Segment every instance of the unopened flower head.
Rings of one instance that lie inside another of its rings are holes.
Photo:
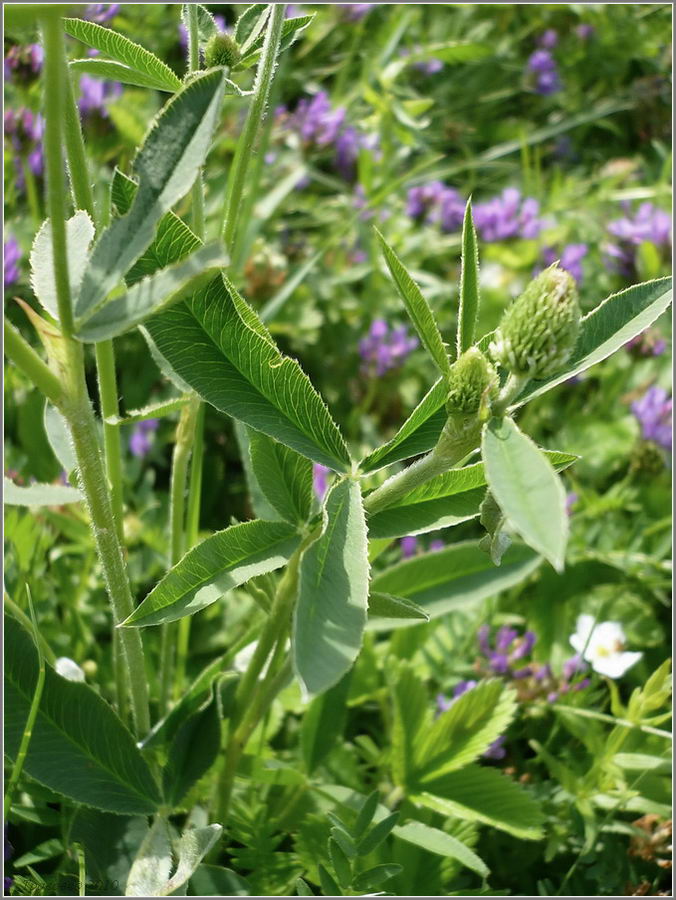
[[[620,623],[609,621],[595,624],[594,616],[583,614],[577,618],[576,631],[570,638],[571,645],[591,666],[594,671],[611,678],[619,678],[642,657],[642,653],[624,651],[626,637]]]
[[[569,273],[554,265],[546,269],[531,282],[523,293],[507,311],[490,347],[491,355],[504,367],[516,375],[541,379],[553,374],[562,368],[569,359],[577,340],[581,315],[575,281]]]
[[[235,65],[241,58],[241,53],[237,44],[231,36],[224,32],[212,35],[205,47],[205,60],[207,67],[223,66],[229,68]]]
[[[496,396],[498,387],[498,377],[494,368],[481,351],[476,347],[472,347],[463,354],[452,366],[448,382],[449,390],[446,407],[449,414],[467,414],[478,413],[492,399]]]

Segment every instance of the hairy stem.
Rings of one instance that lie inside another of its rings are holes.
[[[10,321],[5,316],[4,325],[4,346],[5,354],[54,405],[61,408],[63,401],[63,385],[58,377],[40,357]]]
[[[60,18],[53,12],[43,17],[45,48],[45,81],[47,204],[52,226],[52,243],[58,311],[63,340],[59,361],[62,390],[59,406],[70,426],[77,462],[79,483],[84,493],[91,519],[98,553],[113,611],[114,624],[118,624],[130,614],[133,608],[132,596],[100,450],[95,419],[86,387],[83,346],[72,338],[73,322],[69,280],[65,222],[65,189],[61,140],[61,127],[64,115],[65,79],[65,49]],[[137,733],[146,733],[150,726],[145,668],[140,634],[135,629],[125,631],[120,638],[130,680],[132,713]]]
[[[228,189],[222,226],[225,245],[229,253],[233,251],[242,197],[249,165],[261,124],[264,118],[275,68],[276,59],[281,39],[282,28],[285,16],[285,4],[274,4],[270,17],[254,86],[254,93],[243,131],[238,142],[228,182]]]
[[[478,418],[474,417],[458,427],[450,418],[445,425],[436,447],[426,456],[391,477],[365,498],[364,507],[368,514],[374,514],[394,504],[417,486],[436,476],[444,473],[455,466],[480,444],[481,426]]]
[[[188,469],[199,402],[195,395],[181,410],[172,458],[169,523],[170,537],[170,566],[175,565],[183,556],[185,545],[185,498]],[[159,710],[161,716],[165,712],[171,692],[174,651],[178,634],[178,626],[172,622],[161,626],[161,642],[159,684]]]

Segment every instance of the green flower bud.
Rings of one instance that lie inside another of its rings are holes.
[[[448,381],[449,394],[446,403],[446,409],[450,415],[459,415],[476,414],[497,394],[498,378],[496,371],[481,351],[476,347],[471,347],[452,366]]]
[[[577,340],[581,316],[575,279],[555,263],[537,276],[506,312],[490,346],[490,352],[494,359],[515,375],[540,379],[550,376],[562,368],[569,359]]]
[[[225,33],[218,33],[211,37],[205,47],[205,61],[208,68],[219,66],[224,66],[230,68],[236,64],[241,58],[241,53],[239,47],[232,37]]]

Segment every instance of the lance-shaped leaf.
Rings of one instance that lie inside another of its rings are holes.
[[[514,716],[516,709],[516,696],[514,691],[505,687],[502,681],[491,678],[472,688],[454,700],[450,708],[440,715],[429,730],[420,734],[416,746],[414,779],[420,784],[466,765],[485,752],[498,737],[502,735]]]
[[[79,803],[120,814],[149,814],[155,812],[161,800],[157,786],[132,736],[106,702],[86,684],[65,680],[48,666],[41,698],[24,766],[26,773],[45,786]],[[38,654],[31,637],[13,618],[5,617],[5,751],[11,759],[15,759],[29,712],[38,677]]]
[[[412,279],[399,259],[378,230],[375,229],[383,251],[384,256],[393,279],[410,317],[422,342],[443,376],[447,376],[450,372],[450,362],[436,322],[429,306],[418,286]]]
[[[193,548],[166,574],[132,614],[122,624],[126,626],[143,626],[163,624],[192,614],[216,601],[228,591],[256,576],[284,566],[301,540],[293,527],[285,523],[255,520],[232,526],[209,537]]]
[[[651,325],[670,305],[672,298],[672,278],[662,278],[631,287],[610,296],[582,319],[578,340],[572,355],[564,371],[543,381],[531,381],[518,398],[517,407],[605,359]]]
[[[489,870],[484,861],[465,844],[457,838],[445,832],[419,822],[409,822],[402,826],[398,826],[393,831],[394,836],[409,843],[413,844],[427,851],[445,857],[454,859],[484,878],[488,876]]]
[[[111,29],[82,19],[66,18],[62,21],[64,29],[67,33],[88,45],[102,52],[138,73],[153,83],[146,86],[173,93],[181,88],[181,81],[165,63],[145,48]]]
[[[428,782],[409,796],[412,801],[449,816],[453,816],[463,820],[480,822],[526,840],[539,840],[542,836],[543,815],[539,806],[524,789],[505,775],[493,768],[473,764]]]
[[[304,16],[286,19],[283,24],[279,51],[282,52],[292,45],[302,32],[310,23],[314,17],[313,14]],[[234,71],[250,67],[259,59],[264,41],[265,36],[262,32],[254,39],[249,38],[243,51],[243,55],[237,64],[233,67]]]
[[[134,169],[139,178],[139,186],[129,211],[124,217],[114,220],[102,234],[92,252],[75,306],[76,318],[81,319],[95,312],[133,264],[152,242],[156,223],[190,188],[207,155],[214,130],[219,119],[223,92],[223,74],[221,70],[211,70],[192,79],[165,105],[152,125],[134,162]]]
[[[79,490],[71,486],[54,484],[42,484],[38,483],[26,486],[18,486],[5,476],[3,480],[3,501],[5,505],[24,506],[57,506],[81,501],[84,497]]]
[[[151,404],[136,410],[130,410],[125,416],[110,416],[105,418],[106,424],[113,425],[125,425],[166,416],[178,411],[189,401],[190,397],[186,395]]]
[[[201,4],[196,3],[194,4],[182,4],[181,11],[181,21],[190,34],[190,18],[189,9],[192,5],[196,10],[197,16],[197,24],[198,40],[200,45],[206,44],[211,37],[219,31],[218,27],[212,14]]]
[[[213,406],[315,461],[338,471],[348,471],[351,463],[346,445],[324,402],[296,361],[281,354],[256,315],[224,277],[219,277],[191,300],[149,320],[145,326],[158,350],[181,379]]]
[[[442,377],[431,388],[393,438],[367,456],[360,464],[360,470],[364,473],[372,472],[394,463],[431,450],[437,442],[447,418],[444,406],[448,393],[448,388]]]
[[[485,495],[486,478],[483,463],[477,463],[458,469],[454,469],[430,479],[396,500],[391,506],[368,517],[370,539],[389,538],[420,534],[455,525],[479,515]],[[558,472],[576,462],[577,456],[556,451],[542,451]]]
[[[249,49],[249,45],[261,34],[270,11],[270,4],[255,4],[246,8],[237,21],[235,31],[235,39],[245,52]]]
[[[404,619],[416,619],[428,621],[429,617],[428,613],[410,599],[372,591],[369,596],[368,612],[369,618]]]
[[[249,450],[253,473],[258,484],[266,498],[276,511],[284,520],[293,524],[306,522],[312,511],[312,465],[311,461],[260,432],[249,430]]]
[[[175,89],[158,83],[154,77],[118,62],[98,58],[73,60],[69,65],[71,70],[78,76],[83,74],[104,80],[112,81],[124,84],[152,89],[156,89],[173,93]]]
[[[505,555],[501,567],[497,569],[486,554],[479,548],[478,541],[466,541],[401,562],[374,577],[370,590],[411,599],[429,614],[431,620],[459,608],[465,609],[520,582],[537,567],[541,560],[533,550],[520,544],[513,545]],[[367,626],[368,630],[384,630],[417,624],[415,620],[385,619],[372,619]]]
[[[41,305],[58,321],[58,308],[53,261],[51,225],[47,219],[39,229],[34,240],[30,256],[31,273],[30,278],[31,286]],[[68,271],[71,296],[76,297],[87,265],[89,253],[89,247],[94,237],[95,231],[94,226],[87,212],[79,209],[66,223]]]
[[[187,298],[209,283],[227,263],[220,242],[214,242],[198,249],[185,259],[138,282],[123,295],[110,301],[91,316],[85,317],[84,321],[77,329],[77,337],[83,342],[94,342],[111,339],[138,325],[149,317]]]
[[[188,716],[178,729],[168,750],[168,761],[163,773],[163,793],[168,804],[175,806],[181,802],[188,791],[209,769],[215,762],[219,754],[221,733],[221,723],[216,695],[213,691],[212,695],[200,709]]]
[[[480,300],[479,287],[479,263],[477,239],[472,217],[471,200],[468,199],[464,217],[462,237],[462,253],[459,307],[456,348],[458,358],[473,345]]]
[[[294,668],[308,694],[319,694],[334,685],[352,666],[361,648],[367,615],[369,571],[366,528],[360,488],[356,482],[348,479],[339,482],[331,491],[325,504],[325,527],[320,537],[305,550],[301,560],[299,574],[299,594],[293,621],[292,646]]]
[[[548,459],[530,439],[522,433],[509,417],[491,419],[484,428],[482,440],[482,453],[488,483],[491,491],[509,523],[530,546],[545,556],[558,572],[563,568],[568,531],[568,518],[566,511],[564,486]]]

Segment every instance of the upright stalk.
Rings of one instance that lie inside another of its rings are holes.
[[[238,142],[228,183],[228,189],[222,226],[225,245],[228,252],[232,254],[234,246],[242,197],[249,164],[255,145],[259,129],[264,118],[275,68],[285,14],[285,4],[275,4],[272,9],[254,85],[254,93],[243,131]]]
[[[194,396],[181,410],[173,452],[170,489],[170,565],[175,565],[183,556],[185,544],[185,501],[188,467],[191,452],[197,414],[200,403],[199,398]],[[177,626],[172,623],[161,625],[161,639],[159,701],[160,716],[165,712],[171,692],[173,659],[177,635]]]
[[[106,418],[118,416],[119,410],[113,339],[96,343],[95,350],[98,385],[103,427],[105,467],[111,492],[111,500],[119,542],[124,545],[123,524],[123,482],[119,431],[118,426],[107,423]],[[65,55],[63,59],[64,109],[64,133],[71,189],[75,208],[85,210],[89,215],[96,228],[98,224],[79,117],[74,95],[70,72]],[[128,672],[124,661],[119,631],[113,628],[113,647],[117,710],[123,721],[127,719]]]
[[[193,230],[203,240],[205,233],[204,196],[201,169],[200,169],[193,185],[191,196],[192,203],[191,207]],[[189,72],[194,72],[200,69],[199,56],[199,42],[197,6],[193,4],[188,4],[188,66]]]
[[[59,361],[62,386],[61,409],[70,426],[78,467],[78,476],[91,517],[97,549],[113,611],[114,623],[118,624],[130,614],[133,608],[132,596],[99,446],[95,420],[86,386],[83,347],[73,337],[73,320],[69,280],[65,221],[66,213],[61,134],[67,88],[65,82],[66,58],[60,17],[51,11],[42,18],[45,48],[45,107],[46,117],[45,146],[47,185],[47,209],[51,222],[52,244],[57,302],[62,338],[62,355]],[[145,734],[150,728],[145,668],[140,634],[135,628],[122,632],[121,641],[130,679],[132,712],[137,733]]]

